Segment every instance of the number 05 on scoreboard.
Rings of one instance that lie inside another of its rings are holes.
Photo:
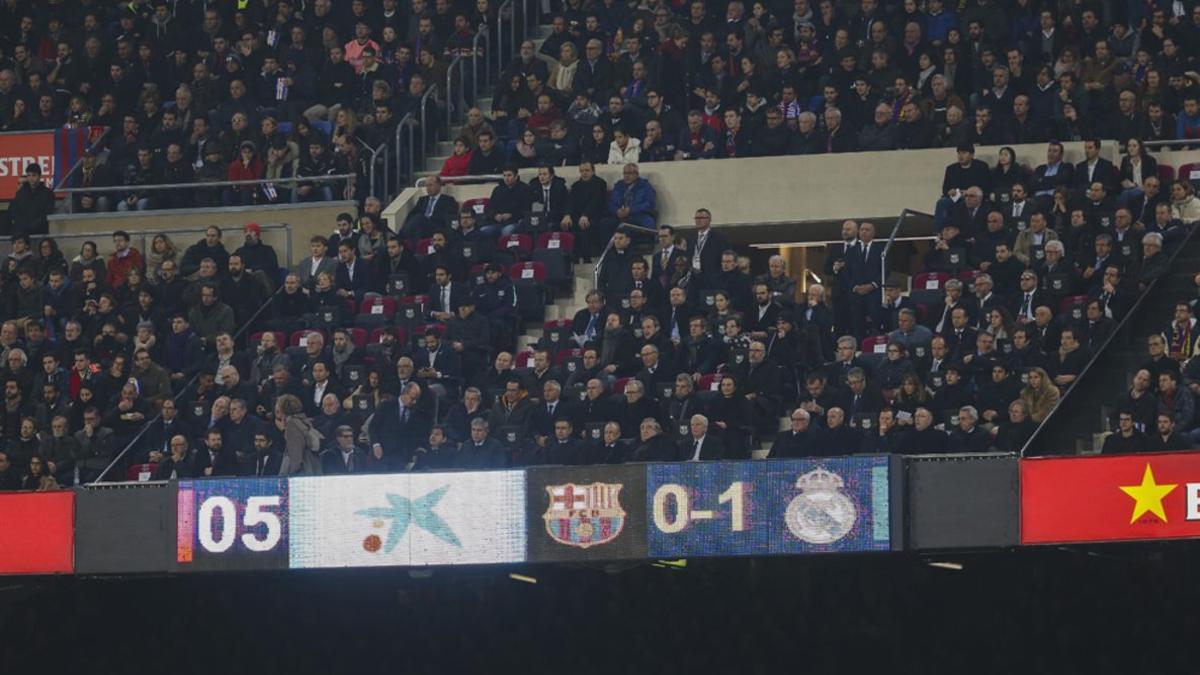
[[[283,569],[288,567],[288,492],[286,479],[269,478],[245,480],[180,481],[177,492],[176,564],[179,570],[198,570]]]

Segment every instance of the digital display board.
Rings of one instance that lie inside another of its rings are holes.
[[[527,514],[528,560],[534,562],[620,560],[643,559],[646,555],[646,520],[645,505],[646,468],[642,465],[531,468],[527,472]]]
[[[525,474],[521,470],[471,473],[364,475],[295,478],[291,480],[291,568],[442,565],[517,562],[525,560]]]
[[[879,551],[893,549],[892,522],[891,463],[886,455],[812,460],[656,464],[647,466],[648,554],[653,557],[686,557],[797,554],[842,551]]]
[[[246,478],[178,482],[176,497],[176,563],[179,570],[213,570],[280,569],[287,567],[289,545],[288,500],[288,480],[284,478]]]

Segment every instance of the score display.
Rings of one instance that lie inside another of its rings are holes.
[[[654,557],[733,556],[880,550],[892,549],[890,467],[887,456],[763,462],[693,463],[653,465],[648,467],[647,496],[649,555]]]
[[[289,538],[288,533],[288,481],[282,477],[230,480],[181,481],[177,488],[176,549],[176,563],[180,569],[208,570],[283,569],[288,567]]]

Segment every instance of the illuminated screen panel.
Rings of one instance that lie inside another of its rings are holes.
[[[635,560],[646,558],[646,467],[642,465],[584,466],[530,468],[527,472],[527,505],[528,561],[533,562]]]
[[[726,463],[689,463],[648,466],[647,484],[648,540],[651,557],[727,556],[882,550],[891,549],[890,471],[887,457],[853,457],[823,459]]]
[[[525,488],[523,471],[496,472],[336,476],[291,479],[291,568],[442,565],[519,562],[525,560]]]
[[[205,570],[283,569],[288,567],[288,483],[286,478],[254,478],[254,479],[182,481],[177,485],[176,564],[180,571]]]

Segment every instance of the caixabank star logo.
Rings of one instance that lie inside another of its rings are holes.
[[[1036,460],[1022,461],[1022,542],[1026,544],[1167,539],[1200,537],[1200,453],[1163,453],[1158,454]]]

